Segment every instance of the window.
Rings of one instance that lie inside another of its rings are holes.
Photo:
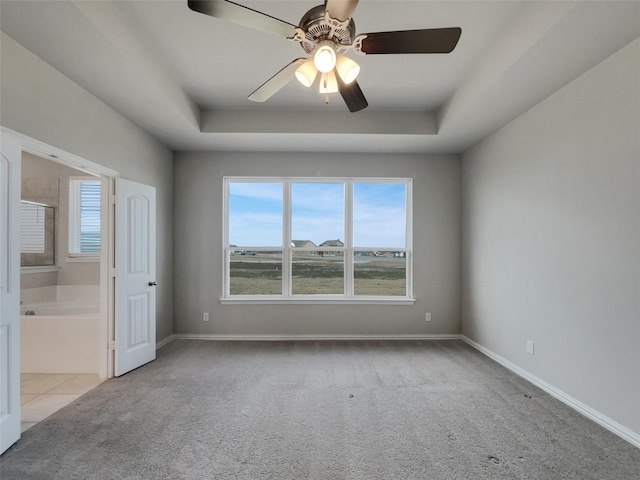
[[[26,200],[21,200],[21,252],[20,261],[21,267],[33,267],[54,266],[56,261],[55,242],[56,229],[55,214],[55,207],[39,203]]]
[[[40,254],[45,252],[45,206],[40,204],[21,200],[21,253],[31,253]]]
[[[411,179],[380,179],[288,178],[270,179],[225,177],[225,243],[224,248],[225,264],[223,301],[298,301],[302,302],[343,301],[363,302],[372,301],[411,301]]]
[[[99,254],[101,249],[101,181],[91,177],[71,177],[69,185],[69,256],[95,256]]]

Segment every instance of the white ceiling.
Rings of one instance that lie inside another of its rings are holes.
[[[461,152],[541,101],[640,35],[640,2],[592,1],[435,1],[361,0],[354,15],[357,33],[460,26],[463,32],[458,46],[450,55],[350,55],[362,66],[358,81],[370,105],[363,111],[350,114],[339,95],[333,95],[328,106],[315,89],[305,89],[295,80],[262,105],[246,100],[249,94],[288,63],[305,53],[298,44],[191,11],[186,0],[148,1],[0,1],[1,30],[174,150],[319,151],[364,152]],[[322,0],[235,1],[296,25],[304,13]]]

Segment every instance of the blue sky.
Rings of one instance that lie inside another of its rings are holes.
[[[283,221],[283,187],[281,183],[230,183],[229,213],[230,233],[230,244],[241,246],[281,246]],[[354,246],[405,247],[405,217],[405,184],[354,184]],[[318,245],[326,240],[340,239],[344,241],[344,183],[292,183],[292,240],[311,240]]]

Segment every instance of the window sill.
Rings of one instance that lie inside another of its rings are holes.
[[[76,257],[69,257],[65,258],[65,262],[68,263],[83,263],[100,262],[100,256],[80,256]]]
[[[227,297],[219,299],[220,303],[225,305],[270,304],[294,304],[298,305],[303,304],[310,304],[319,305],[328,304],[332,305],[339,304],[368,305],[413,305],[416,300],[411,298],[385,297],[352,297],[348,298],[340,297],[321,297],[317,296],[311,297],[270,297],[266,296],[262,297],[246,297],[238,296],[236,297]]]
[[[22,266],[20,270],[20,274],[30,274],[45,273],[58,272],[61,268],[58,266]]]

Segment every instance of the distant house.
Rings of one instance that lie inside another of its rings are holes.
[[[334,240],[327,240],[323,242],[318,246],[320,247],[342,247],[345,245],[344,244],[341,240],[338,239]],[[320,255],[323,256],[334,256],[339,252],[331,251],[320,251]]]
[[[297,248],[308,248],[317,247],[317,246],[313,241],[309,240],[292,240],[291,242],[291,246]]]
[[[318,246],[320,247],[343,247],[344,243],[338,239],[334,240],[327,240],[323,242]]]
[[[303,248],[308,249],[318,247],[313,241],[309,240],[291,240],[291,246],[295,248]],[[314,255],[312,256],[318,255],[318,252],[314,250],[309,250],[311,251],[297,252],[297,254],[308,255]]]

